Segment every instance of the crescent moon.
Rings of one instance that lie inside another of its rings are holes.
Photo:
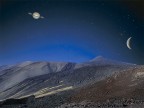
[[[130,49],[132,49],[130,45],[130,42],[132,37],[128,38],[128,39],[126,43],[127,47]]]

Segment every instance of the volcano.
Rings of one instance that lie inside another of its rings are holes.
[[[124,99],[122,98],[130,99],[134,99],[143,100],[144,94],[143,90],[144,80],[144,65],[139,65],[128,63],[107,59],[101,56],[100,56],[88,61],[83,63],[61,62],[36,62],[28,61],[14,65],[10,66],[0,66],[0,94],[1,106],[7,106],[7,102],[11,106],[18,107],[7,100],[11,99],[16,100],[28,99],[33,96],[34,98],[32,102],[26,102],[24,105],[35,107],[39,107],[46,106],[46,108],[62,107],[63,108],[74,105],[82,107],[83,104],[80,102],[84,102],[86,106],[90,100],[95,108],[96,108],[98,102],[104,102],[111,99]],[[19,103],[20,106],[24,104]]]

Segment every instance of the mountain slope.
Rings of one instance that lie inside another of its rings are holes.
[[[61,70],[66,68],[69,63],[57,62],[59,63],[51,62],[23,62],[25,63],[21,63],[13,66],[4,70],[0,71],[0,73],[4,73],[0,75],[0,92],[7,89],[11,87],[28,78],[29,78],[37,76],[46,74],[51,73],[59,72]],[[69,68],[70,70],[70,67]]]
[[[99,81],[103,80],[108,77],[109,77],[114,74],[117,74],[122,71],[130,69],[136,67],[136,65],[110,60],[100,57],[88,62],[78,64],[74,63],[70,63],[56,62],[55,63],[51,62],[26,62],[18,64],[8,69],[4,70],[1,71],[5,73],[6,74],[1,75],[0,78],[0,99],[15,98],[26,97],[24,96],[34,95],[38,97],[49,95],[70,89],[74,89],[98,82]]]
[[[131,99],[131,98],[144,100],[144,66],[138,66],[134,68],[133,68],[123,71],[121,71],[118,75],[117,73],[101,81],[95,83],[91,85],[86,86],[79,90],[75,95],[71,97],[72,101],[75,101],[80,102],[84,100],[101,101],[99,100],[104,101],[108,99],[115,98],[126,98]]]

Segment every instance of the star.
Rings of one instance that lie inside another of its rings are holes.
[[[128,15],[127,18],[130,19],[130,15]]]
[[[133,22],[135,22],[134,18],[132,21]]]
[[[104,6],[106,4],[102,3],[101,5]]]
[[[123,36],[123,33],[120,33],[121,36]]]
[[[95,23],[93,22],[89,23],[93,25]]]

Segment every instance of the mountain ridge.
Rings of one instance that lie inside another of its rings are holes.
[[[91,60],[79,63],[73,62],[69,62],[55,61],[25,61],[13,64],[14,65],[2,65],[1,64],[0,69],[3,67],[9,67],[16,66],[16,65],[21,67],[34,63],[40,62],[53,63],[73,63],[80,64],[94,62],[108,61],[110,61],[122,63],[131,64],[136,65],[136,64],[124,62],[122,61],[114,60],[107,58],[106,58],[102,56],[97,56],[91,59]]]
[[[43,61],[45,62],[36,62],[28,61],[16,64],[9,68],[1,71],[0,79],[1,80],[0,85],[0,92],[4,94],[2,95],[0,95],[0,97],[7,98],[10,96],[10,98],[14,92],[15,94],[17,90],[23,88],[23,86],[16,86],[21,83],[26,84],[26,88],[30,85],[37,84],[41,84],[41,81],[46,82],[48,83],[42,83],[43,84],[36,87],[39,88],[35,90],[37,90],[45,88],[48,84],[50,88],[51,87],[54,85],[57,86],[58,82],[63,81],[65,81],[63,86],[61,87],[73,86],[75,87],[82,86],[89,83],[98,81],[104,79],[104,78],[109,76],[116,72],[121,70],[125,70],[131,67],[132,67],[136,66],[134,65],[116,61],[118,62],[115,63],[115,61],[103,58],[104,57],[98,56],[100,57],[96,57],[94,60],[87,62],[81,63],[61,62],[49,62]],[[23,91],[28,95],[29,92],[30,94],[29,90],[25,89],[27,90]],[[17,98],[25,94],[21,93],[20,94],[16,96]],[[27,82],[29,78],[33,83],[29,82]],[[48,82],[51,81],[52,81],[56,83],[54,83]],[[47,75],[49,76],[50,74],[50,77],[46,77]],[[33,91],[30,93],[34,93]],[[6,95],[9,94],[9,96]]]

